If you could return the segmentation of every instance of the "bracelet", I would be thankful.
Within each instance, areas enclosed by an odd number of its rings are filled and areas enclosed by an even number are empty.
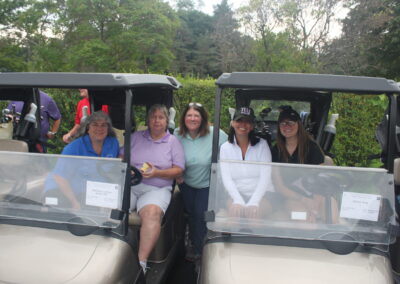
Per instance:
[[[48,134],[55,135],[58,133],[56,132],[48,131]]]

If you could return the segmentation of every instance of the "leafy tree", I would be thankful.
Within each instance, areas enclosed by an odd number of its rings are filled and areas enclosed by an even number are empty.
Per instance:
[[[211,73],[215,70],[215,48],[211,36],[213,30],[212,21],[212,17],[199,11],[185,8],[178,10],[178,15],[181,23],[176,35],[174,43],[175,57],[176,59],[173,65],[172,71],[176,73],[185,74],[192,74],[204,77]]]
[[[387,25],[384,31],[382,50],[382,62],[386,67],[387,71],[385,75],[390,78],[400,78],[400,5],[399,1],[395,0],[386,0],[385,3],[388,10],[387,15],[390,20]]]
[[[291,37],[298,46],[303,50],[309,50],[313,52],[319,51],[322,45],[327,43],[328,34],[330,30],[331,23],[336,11],[336,8],[340,0],[287,0],[283,2],[281,15],[283,24],[286,26],[291,35]]]
[[[24,52],[22,48],[11,39],[7,38],[0,38],[0,72],[13,71],[25,71],[27,67],[26,66],[26,62],[24,59]]]
[[[392,75],[387,71],[394,62],[393,60],[396,56],[388,58],[389,54],[394,55],[399,48],[389,43],[396,41],[397,34],[395,15],[399,15],[398,4],[394,5],[394,1],[368,0],[355,0],[348,3],[349,12],[347,16],[343,21],[343,33],[342,37],[334,41],[324,49],[323,56],[324,68],[327,72],[336,71],[337,73],[357,75],[380,76]],[[393,5],[388,5],[391,1]]]
[[[254,41],[249,37],[243,36],[239,31],[240,26],[238,21],[234,16],[234,12],[228,4],[227,0],[222,0],[220,4],[216,5],[214,9],[214,31],[212,36],[216,49],[216,58],[218,62],[218,75],[223,72],[242,71],[248,71],[253,63],[251,55],[251,48]]]

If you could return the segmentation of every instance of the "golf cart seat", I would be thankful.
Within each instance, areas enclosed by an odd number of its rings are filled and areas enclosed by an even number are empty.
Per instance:
[[[334,162],[332,158],[326,155],[324,157],[324,161],[323,165],[332,166],[334,166]]]
[[[26,142],[24,141],[8,139],[0,139],[0,151],[4,151],[21,152],[28,152],[28,146]]]
[[[141,218],[138,213],[137,211],[133,211],[135,212],[130,212],[129,215],[129,226],[141,226]]]

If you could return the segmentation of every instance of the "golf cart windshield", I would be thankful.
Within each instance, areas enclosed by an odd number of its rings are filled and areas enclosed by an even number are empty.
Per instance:
[[[122,221],[111,218],[112,214],[116,210],[121,210],[123,195],[123,190],[125,181],[126,163],[122,163],[120,159],[108,158],[98,158],[27,153],[7,152],[0,152],[0,171],[1,175],[0,198],[0,218],[4,220],[28,220],[55,223],[87,225],[103,228],[116,228]]]
[[[208,228],[213,231],[244,235],[252,235],[268,237],[313,240],[340,241],[373,244],[387,244],[391,243],[390,234],[390,225],[394,223],[393,176],[383,169],[356,168],[251,162],[225,160],[221,160],[213,165],[209,203],[209,210],[215,212],[215,220],[207,223]]]

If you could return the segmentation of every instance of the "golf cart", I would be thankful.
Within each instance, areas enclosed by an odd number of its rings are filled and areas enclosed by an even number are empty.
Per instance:
[[[139,123],[145,121],[146,110],[153,104],[160,103],[172,108],[172,92],[180,87],[180,83],[173,77],[161,75],[143,74],[36,73],[0,73],[0,100],[19,100],[31,102],[25,98],[33,96],[33,102],[39,106],[39,89],[70,94],[80,88],[88,88],[91,110],[100,110],[102,105],[108,105],[109,114],[113,122],[113,127],[123,133],[121,142],[124,148],[124,156],[122,160],[118,158],[100,158],[28,153],[27,147],[16,147],[28,142],[15,135],[10,139],[0,139],[0,283],[164,283],[171,268],[183,245],[184,229],[183,208],[179,192],[174,192],[170,205],[163,219],[160,237],[148,261],[151,268],[145,276],[138,262],[137,252],[139,239],[140,219],[136,213],[129,213],[131,184],[140,182],[140,171],[130,166],[130,155],[136,154],[130,152],[130,134],[140,127],[145,127]],[[61,193],[54,197],[46,193],[60,191],[59,185],[53,182],[55,173],[68,174],[70,184],[80,204],[78,208],[72,208]],[[40,123],[31,123],[27,128],[27,132],[36,130]],[[24,122],[24,116],[30,109],[22,112],[17,128]],[[131,177],[132,169],[136,174]]]
[[[281,73],[239,73],[222,74],[217,81],[217,91],[215,104],[214,135],[209,203],[206,215],[208,231],[203,252],[199,284],[236,283],[394,283],[394,277],[390,260],[399,256],[390,253],[390,245],[396,241],[397,223],[395,209],[395,187],[399,181],[400,169],[397,164],[399,151],[396,147],[396,120],[398,108],[397,97],[400,91],[397,83],[381,78]],[[224,96],[234,94],[237,107],[252,107],[256,115],[256,133],[270,143],[274,142],[278,128],[277,120],[281,110],[289,106],[298,112],[306,129],[319,144],[327,156],[325,165],[309,165],[239,161],[218,159],[218,133]],[[385,132],[385,168],[335,167],[329,157],[334,133],[327,133],[335,118],[328,122],[330,108],[333,94],[338,95],[343,93],[379,95],[385,94],[389,102]],[[229,213],[230,198],[225,187],[225,170],[231,167],[238,167],[247,172],[260,171],[268,176],[265,186],[280,194],[283,185],[302,195],[302,205],[282,194],[272,200],[268,200],[268,195],[263,196],[272,204],[272,210],[254,217],[236,216]],[[259,212],[263,209],[260,202]],[[288,206],[294,204],[301,206]]]
[[[41,125],[40,122],[40,97],[39,92],[33,91],[21,90],[18,92],[10,92],[1,97],[0,100],[3,101],[4,107],[11,101],[19,101],[23,102],[21,113],[18,112],[14,103],[10,103],[8,108],[3,108],[1,113],[0,122],[0,137],[3,141],[2,145],[9,145],[13,144],[16,147],[27,147],[30,152],[43,152],[42,144],[48,144],[40,140]],[[22,142],[17,143],[9,141],[5,143],[5,140],[18,140]]]

